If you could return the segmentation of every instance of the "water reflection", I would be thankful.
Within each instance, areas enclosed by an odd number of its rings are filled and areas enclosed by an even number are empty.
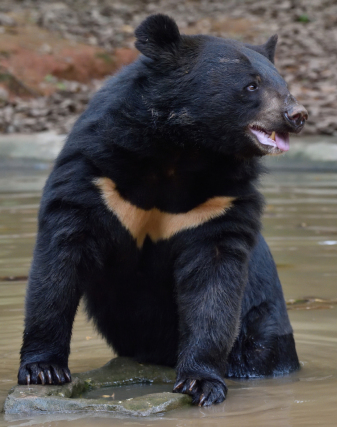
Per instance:
[[[337,346],[337,287],[336,283],[337,271],[336,259],[337,251],[337,173],[294,172],[278,172],[263,178],[263,189],[268,202],[264,219],[264,233],[275,257],[289,308],[302,369],[297,373],[281,378],[245,381],[228,381],[229,393],[226,403],[208,408],[186,408],[161,417],[142,419],[132,419],[112,418],[112,414],[75,414],[43,415],[22,419],[15,417],[0,419],[0,425],[21,426],[41,425],[56,426],[137,426],[205,426],[283,426],[336,425],[337,390],[337,366],[336,362]],[[26,281],[36,229],[36,216],[39,200],[39,190],[47,172],[40,168],[34,182],[34,173],[23,171],[24,177],[19,177],[18,182],[11,181],[10,191],[0,193],[0,316],[1,320],[0,337],[0,398],[2,403],[9,388],[15,384],[23,324],[23,305]],[[73,372],[89,370],[104,365],[112,356],[112,352],[97,335],[80,309],[75,322],[70,367]],[[0,188],[5,189],[4,178],[0,175]]]

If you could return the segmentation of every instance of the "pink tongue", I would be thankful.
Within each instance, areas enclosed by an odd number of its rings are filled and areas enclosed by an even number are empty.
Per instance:
[[[289,149],[289,135],[288,133],[282,134],[276,133],[275,136],[275,143],[280,150],[284,151],[288,151]]]

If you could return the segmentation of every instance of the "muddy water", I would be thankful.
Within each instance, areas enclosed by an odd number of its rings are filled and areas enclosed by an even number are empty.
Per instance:
[[[337,245],[337,173],[301,172],[277,172],[264,177],[263,190],[268,202],[264,219],[264,232],[278,265],[286,299],[292,302],[290,313],[302,369],[297,373],[281,378],[247,381],[228,381],[229,393],[225,403],[208,408],[188,408],[153,418],[145,419],[117,419],[108,414],[92,415],[44,415],[21,419],[0,417],[0,425],[21,426],[41,425],[50,426],[161,426],[260,426],[333,426],[337,425]],[[23,307],[26,279],[29,267],[36,229],[36,217],[40,194],[39,189],[48,169],[46,165],[22,165],[19,174],[7,170],[6,175],[0,174],[0,360],[0,404],[2,404],[9,388],[15,384],[23,323]],[[112,352],[87,323],[83,312],[79,310],[74,327],[70,367],[73,372],[85,371],[101,366],[112,357]]]

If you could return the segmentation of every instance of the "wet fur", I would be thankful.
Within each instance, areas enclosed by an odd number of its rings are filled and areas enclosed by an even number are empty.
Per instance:
[[[111,80],[98,92],[73,128],[45,186],[39,216],[39,228],[26,297],[26,319],[18,383],[67,382],[72,324],[80,299],[84,298],[87,311],[99,331],[119,355],[132,357],[139,361],[175,366],[177,370],[176,391],[191,393],[194,402],[207,405],[223,401],[227,391],[223,376],[252,377],[287,373],[299,367],[291,329],[277,272],[267,246],[260,234],[263,199],[255,186],[261,171],[259,158],[261,154],[245,133],[245,125],[262,111],[264,98],[238,98],[238,90],[246,84],[248,71],[266,76],[263,81],[280,94],[286,94],[286,87],[267,58],[274,51],[270,42],[263,57],[263,46],[253,50],[239,43],[203,36],[181,36],[169,18],[160,15],[146,21],[137,31],[137,47],[145,54]],[[125,207],[137,213],[156,212],[157,232],[144,225],[140,240],[121,212],[126,212]],[[221,209],[216,205],[213,213],[192,224],[190,212],[210,204],[212,200],[222,200]],[[172,231],[166,218],[181,218],[181,224]],[[231,58],[227,72],[218,58]],[[220,73],[228,73],[226,82]],[[251,51],[251,59],[244,55]],[[287,125],[278,123],[280,129]]]

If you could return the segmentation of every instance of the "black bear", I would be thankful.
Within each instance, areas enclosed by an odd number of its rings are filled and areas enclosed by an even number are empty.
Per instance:
[[[273,64],[276,35],[264,45],[256,46],[204,35],[190,36],[181,35],[175,22],[165,15],[152,15],[136,29],[136,46],[142,54],[134,63],[125,68],[99,91],[74,126],[46,184],[41,204],[37,239],[27,290],[25,327],[18,380],[20,384],[57,384],[71,381],[68,363],[72,325],[80,299],[84,298],[89,316],[118,355],[131,357],[139,361],[176,367],[177,377],[174,391],[191,394],[195,404],[206,405],[223,401],[227,393],[224,377],[248,378],[288,373],[299,368],[292,331],[274,261],[259,231],[264,199],[255,187],[261,170],[260,160],[263,155],[280,153],[289,149],[289,132],[300,132],[307,118],[307,112],[293,97]]]

